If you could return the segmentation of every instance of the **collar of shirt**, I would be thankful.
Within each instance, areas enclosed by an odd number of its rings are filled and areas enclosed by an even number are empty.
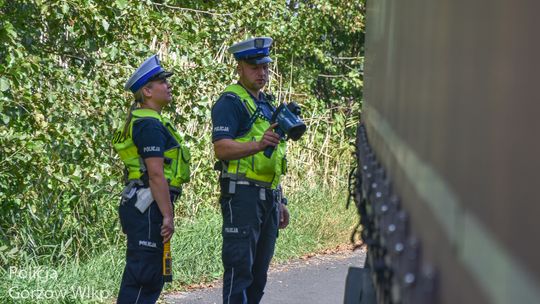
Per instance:
[[[260,109],[262,115],[268,120],[270,120],[272,116],[272,114],[274,110],[273,105],[272,105],[267,101],[267,97],[265,93],[261,91],[259,94],[259,99],[255,98],[246,88],[246,90],[252,99],[255,103]],[[240,82],[236,83],[241,86],[245,89]]]
[[[250,91],[248,90],[238,81],[237,84],[243,87],[253,100],[257,103],[257,102],[261,102],[265,101],[266,97],[266,96],[261,90],[259,93],[259,97],[261,98],[256,98],[252,95]]]

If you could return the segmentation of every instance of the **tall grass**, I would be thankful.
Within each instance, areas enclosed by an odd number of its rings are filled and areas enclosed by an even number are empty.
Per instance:
[[[124,265],[125,245],[106,247],[102,253],[82,262],[77,260],[67,261],[62,266],[46,267],[31,263],[3,271],[0,280],[0,298],[3,303],[94,303],[110,302],[116,296]],[[280,231],[274,261],[280,262],[347,242],[350,231],[355,219],[352,211],[344,209],[345,188],[319,187],[317,182],[289,194],[291,221],[289,227]],[[197,215],[193,217],[181,217],[176,220],[177,229],[172,242],[174,282],[167,285],[166,290],[183,290],[187,285],[207,282],[220,278],[222,270],[221,259],[221,217],[217,207],[208,206],[198,210]],[[54,298],[48,299],[51,294]]]

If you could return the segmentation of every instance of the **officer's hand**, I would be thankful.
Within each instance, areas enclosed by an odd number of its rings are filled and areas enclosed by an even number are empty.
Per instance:
[[[161,233],[160,233],[163,238],[163,243],[165,243],[170,240],[174,232],[174,222],[173,217],[165,217],[164,216],[163,221],[161,228]]]
[[[283,229],[287,227],[289,223],[289,213],[287,207],[283,204],[279,204],[280,208],[280,214],[279,225],[279,229]]]
[[[279,123],[274,123],[267,129],[263,135],[262,139],[259,142],[259,148],[262,152],[266,147],[271,146],[276,146],[280,143],[280,138],[278,134],[273,131],[273,130],[278,124]]]

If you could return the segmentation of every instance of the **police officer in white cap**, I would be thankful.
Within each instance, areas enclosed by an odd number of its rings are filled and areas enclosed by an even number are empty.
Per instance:
[[[267,37],[259,37],[246,40],[232,45],[229,49],[237,61],[238,82],[227,87],[213,107],[212,112],[213,133],[212,137],[215,154],[219,160],[216,168],[220,170],[221,195],[220,200],[223,222],[222,233],[223,237],[222,252],[222,259],[224,267],[223,286],[223,304],[260,303],[267,280],[267,273],[273,254],[279,228],[284,228],[288,225],[289,213],[277,190],[282,174],[286,172],[285,143],[273,130],[276,124],[271,125],[270,120],[275,109],[271,102],[271,96],[262,92],[269,79],[269,63],[273,61],[269,56],[272,39]],[[270,159],[264,156],[263,152],[269,146],[276,147]]]
[[[127,243],[126,264],[118,296],[117,303],[156,303],[165,282],[171,279],[170,268],[166,254],[174,231],[173,202],[180,196],[183,183],[189,181],[190,173],[189,167],[190,155],[179,134],[167,118],[161,116],[162,109],[172,101],[171,86],[167,79],[173,73],[163,70],[158,59],[155,55],[147,59],[135,72],[126,83],[125,88],[134,94],[135,101],[122,127],[114,134],[113,145],[125,166],[125,185],[119,209],[119,214],[123,232],[127,235]]]

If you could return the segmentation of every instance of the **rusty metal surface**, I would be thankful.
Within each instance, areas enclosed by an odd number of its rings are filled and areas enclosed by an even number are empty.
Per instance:
[[[479,278],[479,269],[474,270],[474,259],[488,259],[499,252],[466,252],[465,244],[459,243],[465,236],[473,240],[464,222],[466,217],[472,218],[484,232],[471,248],[482,248],[482,238],[490,238],[486,250],[500,251],[509,264],[526,271],[524,279],[536,288],[540,280],[540,270],[537,217],[540,213],[540,200],[537,194],[540,183],[540,141],[537,134],[540,129],[540,42],[538,38],[540,1],[512,1],[416,0],[406,1],[381,0],[368,2],[364,102],[364,120],[371,144],[392,178],[395,190],[402,195],[403,204],[410,210],[413,228],[423,238],[425,256],[441,269],[441,303],[489,303],[512,293],[484,287],[489,277]],[[415,178],[408,159],[399,156],[408,153],[414,155],[420,164],[427,166],[431,173],[442,181],[442,186],[456,204],[454,223],[444,225],[426,198],[425,191]],[[389,130],[400,139],[401,146],[389,143],[389,135],[383,130]],[[491,269],[500,275],[507,269]]]

